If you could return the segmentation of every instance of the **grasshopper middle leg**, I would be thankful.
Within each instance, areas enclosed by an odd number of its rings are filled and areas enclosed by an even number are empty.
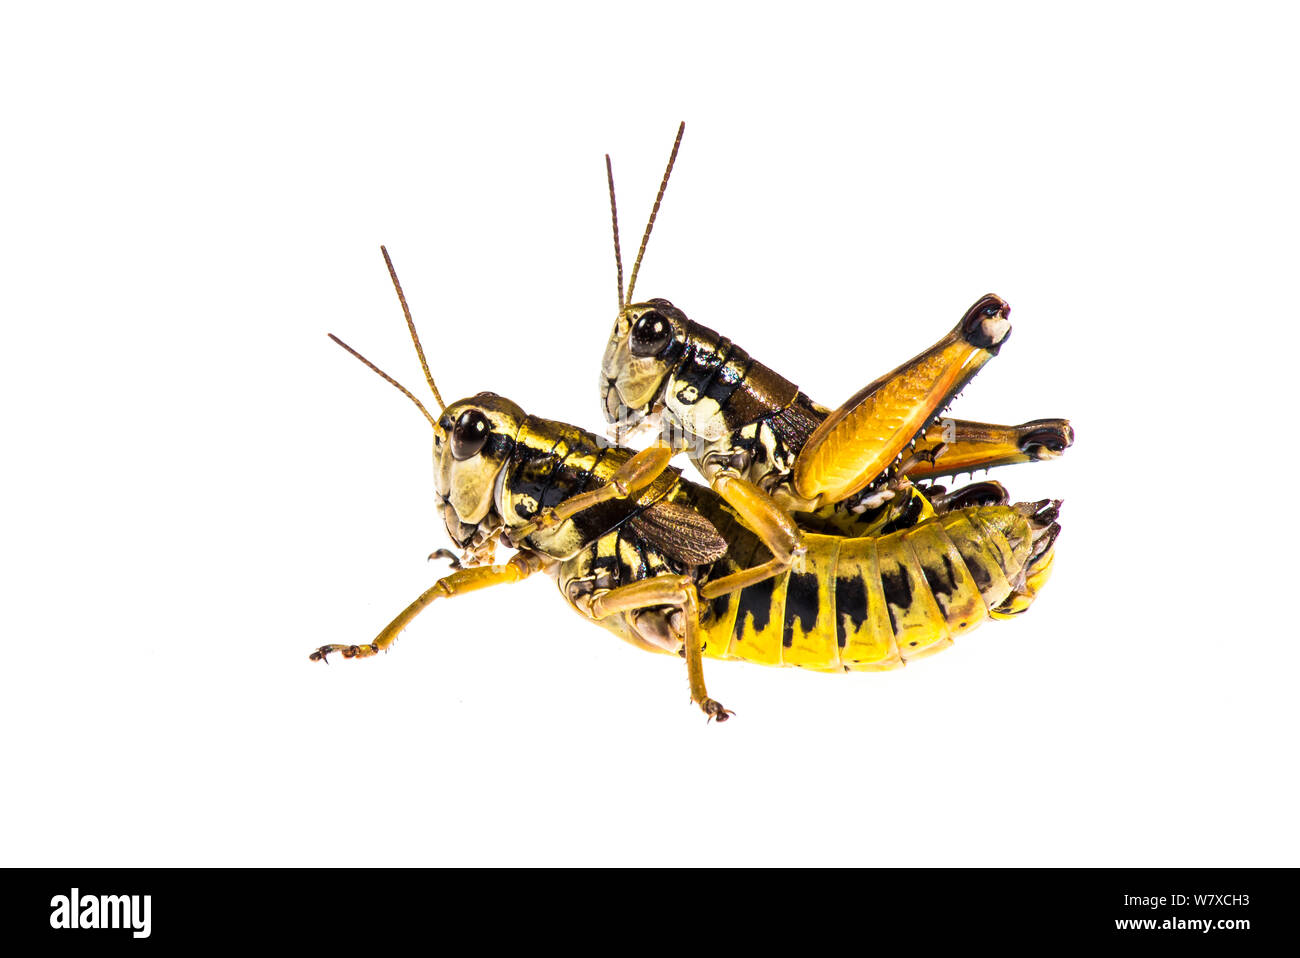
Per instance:
[[[589,613],[594,619],[660,606],[675,607],[669,618],[669,626],[684,645],[691,699],[712,721],[725,722],[733,713],[708,695],[704,679],[699,629],[699,607],[698,594],[694,583],[688,576],[659,576],[616,588],[596,596],[588,605]]]
[[[746,480],[721,474],[713,479],[712,486],[736,511],[744,523],[757,534],[774,557],[769,561],[708,583],[700,591],[701,598],[710,599],[751,586],[801,564],[806,551],[800,530],[795,520],[768,495]]]

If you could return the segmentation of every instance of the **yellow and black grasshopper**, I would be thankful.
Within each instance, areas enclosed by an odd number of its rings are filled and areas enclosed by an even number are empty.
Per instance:
[[[912,482],[1005,464],[1054,458],[1073,442],[1073,431],[1065,419],[1044,419],[1012,426],[943,419],[947,406],[1008,339],[1010,306],[992,293],[978,299],[949,333],[925,351],[859,391],[835,411],[818,404],[787,379],[717,332],[694,322],[665,298],[632,303],[637,274],[680,146],[684,124],[679,128],[625,292],[612,168],[606,156],[619,291],[619,311],[602,362],[600,384],[602,407],[616,434],[660,421],[663,443],[685,452],[711,485],[724,495],[740,484],[748,495],[736,503],[753,527],[789,527],[792,513],[800,529],[867,535],[899,528],[966,504],[1006,504],[1010,499],[998,482],[983,482],[952,493],[934,486],[924,495]],[[1022,612],[1034,595],[1028,584],[1009,598],[1000,613]],[[798,560],[797,534],[777,563]],[[1040,583],[1045,569],[1045,557],[1026,577]]]
[[[498,542],[518,550],[504,563],[460,568],[432,585],[366,645],[323,645],[309,656],[318,662],[336,651],[349,658],[370,656],[387,649],[415,616],[433,601],[547,572],[574,609],[640,648],[684,656],[692,699],[709,717],[724,721],[731,713],[707,695],[702,657],[725,658],[830,671],[886,669],[946,646],[976,626],[1007,599],[1030,567],[1049,555],[1057,534],[1057,502],[958,508],[885,536],[863,538],[803,533],[779,524],[753,529],[729,499],[750,506],[743,484],[724,488],[723,494],[686,480],[667,463],[673,452],[660,445],[637,453],[570,425],[534,417],[506,398],[485,392],[447,405],[440,398],[393,267],[384,254],[430,389],[441,410],[436,418],[411,392],[334,336],[334,340],[410,398],[433,427],[438,501],[449,534],[471,563],[488,561]],[[773,564],[792,536],[801,538],[802,566],[797,571]]]

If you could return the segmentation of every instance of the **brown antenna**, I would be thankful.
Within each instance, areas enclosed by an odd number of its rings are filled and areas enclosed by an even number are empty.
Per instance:
[[[624,308],[623,270],[619,237],[618,220],[611,160],[609,154],[605,155],[610,200],[614,245],[616,260],[618,288],[618,298],[620,311]]]
[[[631,302],[639,268],[671,173],[673,168],[684,131],[684,120],[679,127],[666,169],[646,227],[631,275],[625,298],[627,302]]]
[[[347,351],[381,377],[399,390],[411,400],[420,410],[428,421],[436,428],[437,422],[424,405],[406,388],[332,333],[328,337]]]
[[[405,318],[427,382],[441,410],[445,407],[430,371],[415,325],[400,283],[386,248],[381,244],[381,252],[385,261],[400,302]],[[387,379],[397,385],[393,380],[381,372]],[[380,372],[377,368],[371,366],[376,372]]]

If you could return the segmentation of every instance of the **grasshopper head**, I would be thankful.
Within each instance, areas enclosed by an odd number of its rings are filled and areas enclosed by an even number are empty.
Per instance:
[[[485,542],[501,524],[501,518],[495,507],[496,493],[515,447],[516,437],[526,416],[522,409],[509,400],[489,392],[482,392],[473,397],[452,403],[444,408],[434,428],[434,456],[438,505],[451,538],[463,550]]]
[[[494,508],[507,465],[515,449],[516,439],[527,414],[511,401],[488,391],[445,406],[430,370],[403,291],[386,249],[380,246],[408,326],[411,338],[430,390],[441,412],[437,419],[410,390],[331,333],[332,340],[405,395],[417,407],[433,428],[435,477],[438,506],[453,542],[480,558],[489,557],[503,521],[498,509]]]
[[[634,425],[646,416],[661,399],[669,375],[683,354],[689,321],[685,315],[664,298],[646,301],[621,308],[603,358],[600,383],[602,405],[608,422],[626,426]]]
[[[634,425],[649,414],[662,395],[668,374],[683,352],[689,320],[665,298],[633,303],[632,299],[641,263],[677,156],[685,126],[684,121],[679,127],[657,195],[644,231],[626,290],[623,286],[623,272],[612,166],[609,156],[605,156],[609,190],[618,286],[619,313],[602,362],[600,385],[602,404],[608,422],[622,428]]]

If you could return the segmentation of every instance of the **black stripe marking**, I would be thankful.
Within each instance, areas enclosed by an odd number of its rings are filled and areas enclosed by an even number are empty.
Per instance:
[[[724,620],[729,609],[733,594],[727,593],[710,600],[710,607],[714,621],[719,622]]]
[[[792,572],[788,578],[786,597],[783,642],[784,647],[791,648],[793,641],[793,624],[797,617],[804,634],[810,633],[815,626],[818,617],[820,593],[818,578],[815,573],[796,574]]]
[[[725,363],[726,341],[706,327],[691,324],[687,332],[687,349],[675,374],[678,401],[685,403],[695,402],[705,395],[718,372]],[[683,393],[688,387],[694,389],[694,399],[684,398]]]
[[[955,573],[950,556],[945,552],[943,556],[943,569],[937,568],[921,563],[922,571],[928,586],[941,605],[941,609],[946,616],[951,598],[957,587]]]
[[[856,631],[860,630],[868,618],[868,592],[864,581],[860,576],[836,577],[835,600],[837,635],[837,644],[841,649],[847,646],[847,633],[845,623],[845,616],[851,621]]]
[[[708,385],[705,395],[717,402],[726,413],[728,401],[747,375],[752,359],[743,349],[727,341],[728,351],[723,364]],[[735,428],[741,424],[728,421],[729,428]]]
[[[644,544],[639,536],[636,536],[633,541],[636,548],[639,559],[639,567],[636,571],[634,579],[638,581],[650,575],[650,564]],[[625,535],[629,527],[625,525],[620,527],[620,536]]]
[[[977,541],[978,531],[966,521],[967,526],[971,528],[975,536],[962,535],[958,530],[950,529],[945,533],[950,541],[958,551],[965,565],[982,595],[993,586],[993,578],[986,565],[983,556],[983,551],[979,546]]]
[[[898,634],[897,621],[893,610],[896,605],[900,610],[905,611],[910,607],[912,600],[912,592],[910,580],[905,569],[899,566],[887,571],[882,562],[881,573],[881,580],[892,629]]]
[[[983,563],[973,556],[968,555],[964,557],[966,567],[970,572],[977,586],[982,593],[987,591],[993,586],[993,578]]]
[[[768,627],[771,616],[771,609],[776,581],[774,577],[742,589],[738,596],[738,612],[733,633],[736,639],[743,640],[746,617],[751,618],[753,631],[760,632]]]
[[[921,515],[922,509],[922,498],[913,491],[909,493],[909,501],[902,511],[898,516],[881,527],[878,535],[885,535],[914,526]]]

